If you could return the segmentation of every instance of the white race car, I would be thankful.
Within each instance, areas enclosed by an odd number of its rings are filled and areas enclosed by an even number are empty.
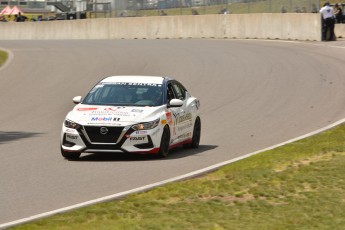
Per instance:
[[[191,95],[182,84],[175,80],[167,77],[141,76],[112,76],[104,79],[94,86],[84,99],[80,96],[74,97],[73,102],[77,105],[67,115],[62,125],[61,140],[61,155],[67,159],[78,159],[82,152],[87,153],[109,152],[118,153],[125,153],[129,152],[145,154],[155,154],[160,157],[166,157],[170,149],[182,145],[186,147],[197,148],[199,144],[201,132],[201,121],[199,113],[200,101]]]

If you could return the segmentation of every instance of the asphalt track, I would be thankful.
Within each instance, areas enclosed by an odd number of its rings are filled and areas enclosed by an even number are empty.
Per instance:
[[[312,42],[290,42],[247,40],[85,40],[81,41],[1,41],[0,46],[13,52],[13,60],[5,67],[0,70],[0,205],[0,225],[9,222],[143,186],[188,173],[280,143],[324,127],[345,117],[345,81],[344,70],[345,56],[343,47],[329,47],[330,43]],[[147,157],[106,155],[83,155],[80,161],[67,161],[60,156],[59,139],[62,122],[66,114],[73,106],[72,97],[85,94],[97,81],[106,76],[123,74],[130,75],[168,75],[181,81],[193,95],[199,97],[201,102],[202,130],[201,147],[197,150],[175,149],[167,159],[155,159]]]

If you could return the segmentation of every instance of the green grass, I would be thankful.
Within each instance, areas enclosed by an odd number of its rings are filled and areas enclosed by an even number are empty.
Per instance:
[[[0,67],[4,64],[8,57],[8,53],[4,51],[0,50]]]
[[[159,229],[333,229],[343,229],[345,223],[345,125],[341,125],[333,129],[303,140],[298,141],[248,158],[223,167],[215,172],[193,179],[173,183],[153,189],[147,192],[131,195],[125,198],[95,205],[15,227],[15,229]]]

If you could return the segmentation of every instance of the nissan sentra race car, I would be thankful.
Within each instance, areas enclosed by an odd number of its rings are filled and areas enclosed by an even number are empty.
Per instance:
[[[61,140],[61,155],[67,159],[78,159],[82,153],[94,153],[103,152],[126,153],[155,154],[160,157],[167,157],[169,149],[180,146],[195,148],[199,146],[201,131],[201,121],[199,113],[200,101],[191,95],[181,83],[176,80],[166,77],[140,76],[112,76],[104,79],[94,86],[84,99],[80,96],[74,97],[73,102],[77,105],[67,115],[62,125]]]

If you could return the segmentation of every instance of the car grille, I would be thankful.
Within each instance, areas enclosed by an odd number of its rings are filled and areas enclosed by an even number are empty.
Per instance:
[[[87,135],[92,143],[108,143],[115,144],[117,141],[124,127],[115,127],[95,126],[84,126],[84,129]],[[100,129],[105,127],[108,131],[104,134],[102,134]]]

